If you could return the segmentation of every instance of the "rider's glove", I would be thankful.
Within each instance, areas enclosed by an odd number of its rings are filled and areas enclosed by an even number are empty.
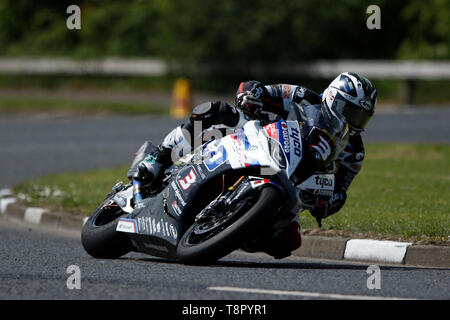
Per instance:
[[[310,210],[310,213],[317,219],[323,219],[327,217],[328,215],[329,210],[329,206],[330,200],[324,200],[319,198],[316,205],[313,209]]]
[[[260,107],[264,106],[260,98],[255,96],[251,91],[245,91],[247,92],[240,93],[236,95],[237,104],[240,108],[249,110],[250,111],[254,111],[255,107]]]
[[[345,203],[347,195],[345,190],[336,190],[330,200],[323,200],[319,198],[317,204],[314,208],[309,211],[316,219],[323,219],[339,211]]]
[[[345,203],[347,195],[345,190],[336,190],[329,202],[329,207],[327,216],[329,216],[337,212],[342,208]]]
[[[247,111],[252,113],[259,107],[264,106],[261,99],[263,94],[263,87],[259,82],[255,81],[249,81],[241,84],[236,95],[236,106],[244,111]]]

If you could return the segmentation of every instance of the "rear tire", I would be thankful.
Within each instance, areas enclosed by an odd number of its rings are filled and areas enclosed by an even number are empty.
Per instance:
[[[246,241],[250,240],[254,235],[275,218],[275,215],[281,205],[281,199],[279,191],[270,185],[262,189],[257,197],[256,201],[250,209],[229,225],[223,230],[209,238],[197,244],[191,244],[190,241],[196,227],[196,223],[190,226],[181,238],[177,248],[177,256],[180,262],[187,264],[200,264],[202,265],[212,263],[237,249]]]
[[[120,207],[117,207],[118,212],[114,213],[104,211],[110,209],[102,209],[103,205],[109,201],[107,200],[91,215],[82,228],[81,241],[85,251],[95,258],[112,259],[122,256],[134,249],[130,239],[123,232],[117,232],[116,228],[119,220],[122,215]]]

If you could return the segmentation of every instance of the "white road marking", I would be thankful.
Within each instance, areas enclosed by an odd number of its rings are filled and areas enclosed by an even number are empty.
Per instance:
[[[220,287],[208,287],[208,290],[236,292],[262,294],[280,295],[299,296],[314,298],[339,299],[362,300],[412,300],[408,298],[390,297],[373,296],[353,295],[321,293],[314,292],[296,291],[270,290],[266,289],[248,288],[230,287],[224,286]]]

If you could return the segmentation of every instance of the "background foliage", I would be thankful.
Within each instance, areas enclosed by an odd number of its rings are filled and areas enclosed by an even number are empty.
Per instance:
[[[149,56],[194,62],[229,63],[265,62],[269,61],[286,62],[318,59],[448,59],[450,2],[446,0],[429,0],[396,1],[380,0],[370,2],[381,7],[381,30],[369,30],[366,26],[368,2],[359,0],[338,1],[334,0],[253,0],[249,1],[229,0],[224,1],[208,0],[142,0],[116,1],[86,0],[82,1],[68,0],[50,1],[0,0],[0,55],[18,55],[73,56],[78,58],[110,56],[145,57]],[[81,30],[67,30],[66,25],[66,7],[75,3],[81,7]]]

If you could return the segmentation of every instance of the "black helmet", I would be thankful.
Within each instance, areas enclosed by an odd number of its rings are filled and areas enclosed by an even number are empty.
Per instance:
[[[334,79],[329,86],[323,93],[322,98],[322,105],[328,109],[334,115],[341,118],[347,122],[350,128],[357,132],[362,132],[374,113],[377,100],[377,92],[375,88],[368,79],[355,73],[349,72],[344,72]]]

